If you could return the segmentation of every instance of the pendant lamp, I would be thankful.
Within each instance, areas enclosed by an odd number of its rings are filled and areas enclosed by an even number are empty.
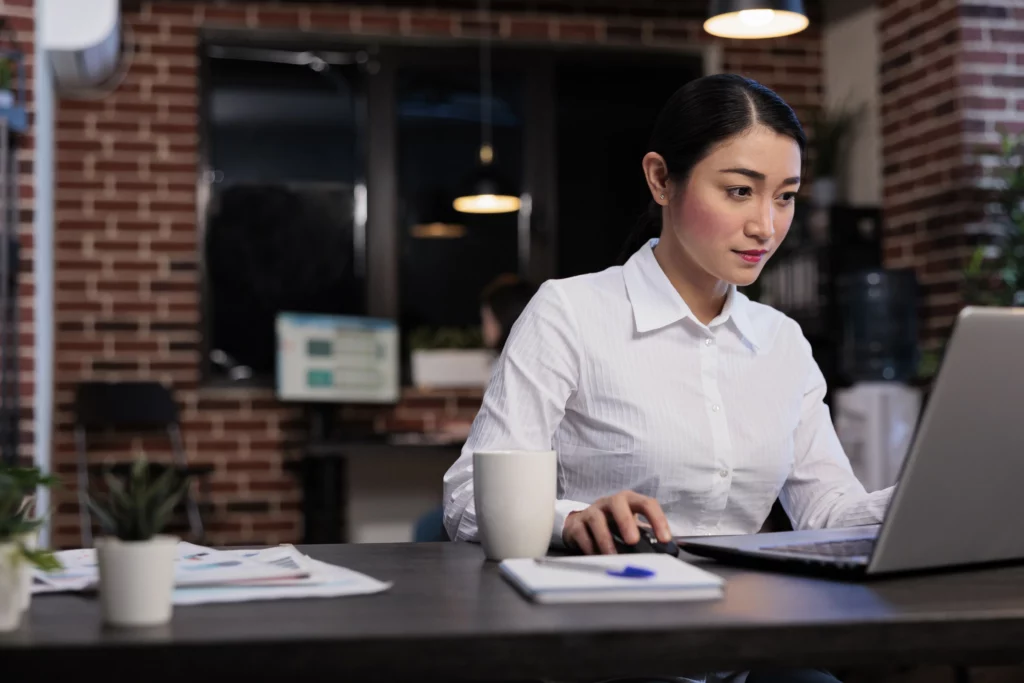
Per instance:
[[[708,18],[703,25],[706,32],[717,37],[743,39],[756,39],[780,37],[795,34],[807,28],[809,21],[805,13],[802,0],[710,0]]]
[[[481,78],[481,143],[477,168],[465,184],[465,188],[452,204],[456,210],[463,213],[486,214],[508,213],[518,211],[521,204],[520,198],[512,192],[509,185],[494,168],[494,152],[492,142],[492,124],[491,119],[492,91],[490,53],[490,38],[487,28],[487,0],[481,0],[481,23],[484,27],[481,42],[480,74]]]

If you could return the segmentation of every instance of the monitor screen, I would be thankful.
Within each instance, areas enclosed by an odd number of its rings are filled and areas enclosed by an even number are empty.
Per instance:
[[[283,312],[277,315],[276,328],[278,350],[276,391],[279,399],[289,401],[312,401],[358,403],[395,403],[399,395],[399,344],[397,324],[393,321],[375,318]]]

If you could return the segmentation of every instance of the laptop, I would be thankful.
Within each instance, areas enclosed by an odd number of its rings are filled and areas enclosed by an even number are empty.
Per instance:
[[[731,564],[861,578],[901,573],[939,570],[1024,560],[1024,308],[967,307],[959,314],[941,366],[898,479],[898,483],[881,525],[732,536],[677,538],[680,550]]]

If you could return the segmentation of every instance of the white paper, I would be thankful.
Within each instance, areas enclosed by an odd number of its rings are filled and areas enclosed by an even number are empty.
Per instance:
[[[331,597],[377,593],[389,589],[392,584],[378,581],[363,574],[315,560],[301,553],[291,545],[255,549],[217,550],[180,541],[176,561],[174,604],[179,605],[311,597]],[[65,568],[56,572],[34,571],[33,593],[90,590],[98,585],[98,570],[94,549],[79,549],[55,553]]]

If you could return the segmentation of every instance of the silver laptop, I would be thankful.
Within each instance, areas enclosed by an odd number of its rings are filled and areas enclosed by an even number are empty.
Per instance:
[[[882,525],[849,528],[677,539],[681,550],[729,563],[819,573],[871,576],[1024,560],[1024,309],[967,307],[959,315],[943,361]]]

